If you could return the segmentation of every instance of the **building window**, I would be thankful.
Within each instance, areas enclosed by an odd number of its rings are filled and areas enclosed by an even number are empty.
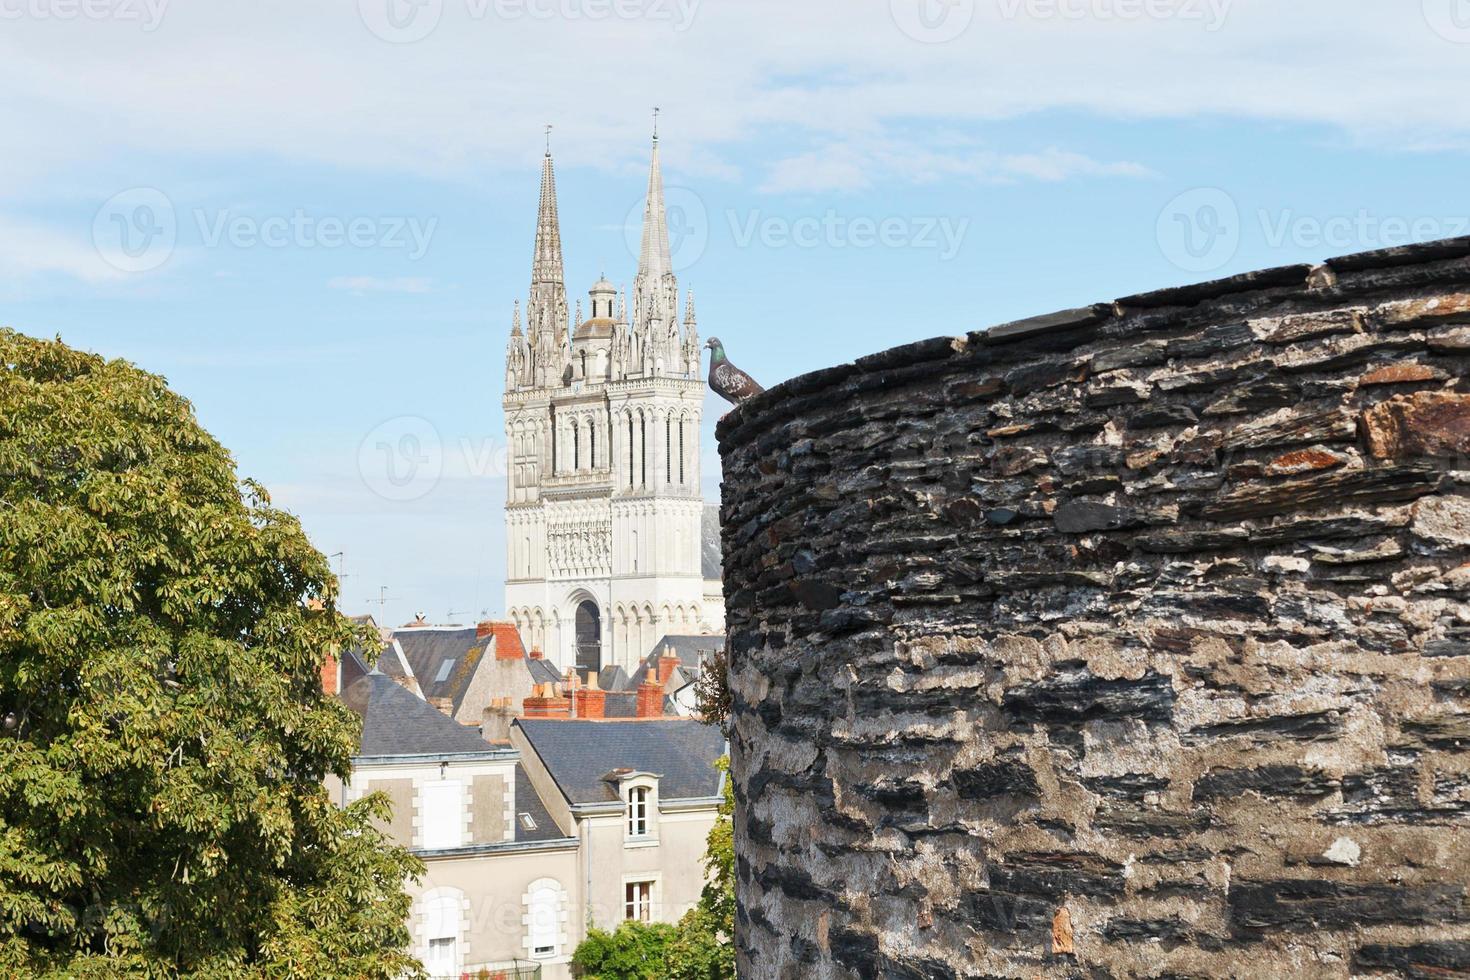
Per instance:
[[[631,414],[628,419],[628,483],[630,487],[634,485],[635,481],[634,454],[634,429]]]
[[[597,459],[596,454],[597,442],[596,438],[597,430],[594,424],[589,423],[588,427],[589,445],[589,467],[596,470],[597,464]]]
[[[665,479],[666,484],[672,483],[672,454],[671,450],[672,442],[672,419],[666,416],[665,451],[666,470]]]
[[[647,787],[634,787],[629,790],[627,800],[627,814],[628,836],[633,837],[643,837],[648,836],[649,829],[648,814],[648,801],[649,791]]]
[[[639,438],[640,452],[640,486],[647,486],[648,455],[647,448],[647,440],[648,428],[646,419],[640,418],[640,434]]]
[[[650,921],[652,917],[652,900],[653,882],[648,881],[630,882],[625,885],[625,919],[646,922]]]
[[[687,426],[682,419],[679,434],[679,481],[682,486],[686,483],[685,468],[685,430]]]
[[[580,429],[575,420],[572,424],[571,431],[573,447],[573,464],[572,468],[574,472],[580,470]]]
[[[541,879],[532,883],[525,897],[527,912],[526,918],[527,936],[525,942],[533,958],[545,959],[557,956],[561,930],[560,885],[552,879]]]
[[[424,783],[421,794],[422,847],[426,849],[456,848],[461,846],[465,824],[465,813],[462,784],[453,780]]]
[[[421,900],[422,932],[424,943],[422,950],[423,962],[428,976],[435,979],[460,977],[462,971],[460,941],[463,923],[462,916],[463,894],[454,888],[439,888],[426,893]]]

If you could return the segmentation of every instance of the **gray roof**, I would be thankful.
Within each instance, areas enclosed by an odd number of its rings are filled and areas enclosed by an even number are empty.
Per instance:
[[[401,647],[425,698],[448,698],[456,710],[460,707],[470,681],[488,645],[488,638],[478,640],[476,628],[447,629],[410,627],[394,631],[394,639]]]
[[[535,658],[527,658],[527,666],[533,682],[539,684],[560,682],[563,678],[557,667],[548,660]]]
[[[604,666],[599,673],[598,683],[602,690],[612,692],[628,690],[629,678],[626,670],[620,665]]]
[[[360,649],[352,649],[347,651],[340,661],[340,689],[344,690],[370,673],[370,669],[365,662]]]
[[[515,771],[515,840],[519,843],[561,839],[566,836],[553,820],[536,791],[522,765],[517,763]],[[528,814],[535,825],[535,829],[527,829],[522,820],[522,814]]]
[[[650,674],[657,678],[657,663],[666,647],[672,648],[687,676],[691,678],[697,677],[703,663],[724,648],[725,638],[722,634],[710,635],[667,635],[660,639],[653,649],[642,661],[629,682],[629,686],[634,689]]]
[[[701,560],[703,577],[707,580],[715,580],[722,579],[722,550],[720,524],[720,509],[718,505],[706,505],[702,513]]]
[[[662,800],[715,797],[719,792],[720,774],[713,764],[726,750],[726,742],[718,727],[691,719],[612,721],[519,719],[515,722],[570,804],[618,802],[617,784],[605,778],[615,768],[654,773],[660,777],[659,795]]]
[[[496,748],[483,740],[477,732],[455,722],[384,674],[374,672],[357,681],[341,693],[341,700],[364,721],[357,754],[361,757],[408,755],[452,755],[491,752]]]

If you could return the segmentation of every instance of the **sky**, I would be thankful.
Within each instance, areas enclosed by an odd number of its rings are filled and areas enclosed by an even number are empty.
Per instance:
[[[1175,284],[1470,232],[1470,0],[372,0],[0,0],[0,325],[125,359],[166,377],[251,478],[261,481],[343,573],[343,607],[396,625],[421,612],[434,621],[472,622],[503,607],[503,359],[513,303],[528,291],[540,159],[551,124],[569,292],[575,301],[599,275],[631,283],[656,105],[676,271],[696,296],[702,336],[719,335],[733,361],[766,384],[900,344]],[[702,474],[708,500],[720,494],[713,425],[726,406],[707,400]]]

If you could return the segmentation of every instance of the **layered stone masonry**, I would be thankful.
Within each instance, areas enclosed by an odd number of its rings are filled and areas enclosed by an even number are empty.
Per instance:
[[[760,978],[1455,976],[1470,971],[1470,312],[1470,239],[1267,271],[919,343],[788,381],[721,420],[725,576],[731,673],[741,976]]]

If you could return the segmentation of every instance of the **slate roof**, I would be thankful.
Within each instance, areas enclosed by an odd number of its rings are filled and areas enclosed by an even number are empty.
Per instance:
[[[713,797],[719,793],[720,775],[713,762],[726,751],[726,742],[718,727],[691,719],[616,721],[561,720],[521,718],[515,721],[567,800],[573,804],[619,802],[617,784],[604,778],[614,769],[628,769],[659,774],[659,797],[664,800]]]
[[[623,691],[629,689],[629,677],[626,670],[620,665],[604,666],[598,675],[598,684],[602,690],[612,692]]]
[[[561,679],[555,667],[544,661],[534,661],[527,657],[516,628],[510,623],[494,623],[487,637],[479,638],[477,628],[405,627],[394,632],[393,640],[401,650],[426,699],[447,699],[456,712],[460,709],[476,670],[484,656],[494,656],[497,648],[508,645],[515,658],[525,663],[534,683],[554,682]]]
[[[482,739],[476,731],[458,724],[384,674],[373,671],[341,692],[341,701],[363,719],[363,729],[357,753],[361,757],[408,755],[452,755],[490,752],[495,748]]]
[[[702,665],[725,646],[724,635],[666,635],[658,641],[654,648],[643,660],[630,679],[629,686],[634,689],[650,675],[657,679],[657,663],[666,647],[671,647],[678,658],[685,674],[690,678],[697,678]]]
[[[566,836],[557,825],[547,810],[521,764],[517,763],[515,771],[515,840],[519,843],[561,839]],[[522,814],[528,814],[536,825],[534,830],[527,829],[522,820]]]
[[[722,549],[720,527],[720,509],[718,505],[707,504],[702,512],[701,535],[701,561],[703,577],[707,580],[721,580],[723,573],[722,562]]]
[[[399,644],[426,699],[441,698],[448,699],[456,711],[460,707],[472,676],[488,644],[488,639],[478,641],[475,627],[448,629],[429,627],[409,627],[395,631],[394,640]]]
[[[344,690],[356,682],[369,674],[370,669],[364,661],[359,650],[351,649],[346,652],[340,663],[340,689]]]
[[[544,659],[527,658],[527,667],[531,675],[532,682],[537,684],[556,683],[563,679],[561,674],[551,662]]]

